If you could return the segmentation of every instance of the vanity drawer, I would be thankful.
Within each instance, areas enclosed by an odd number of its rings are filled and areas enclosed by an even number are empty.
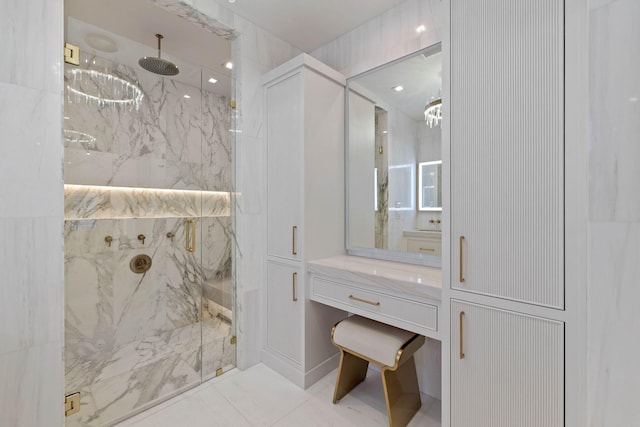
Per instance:
[[[424,334],[426,330],[437,331],[437,306],[394,296],[343,283],[339,283],[312,276],[311,299],[357,314],[409,330]]]
[[[407,238],[407,252],[416,252],[429,255],[441,255],[441,240],[431,239]]]

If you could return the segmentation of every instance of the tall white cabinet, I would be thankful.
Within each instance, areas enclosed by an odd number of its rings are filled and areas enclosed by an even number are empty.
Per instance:
[[[344,253],[344,97],[345,77],[305,53],[267,73],[263,78],[265,102],[265,129],[267,152],[266,192],[267,196],[267,221],[266,286],[264,294],[264,347],[261,361],[302,387],[306,387],[325,375],[337,366],[337,353],[330,341],[331,326],[347,315],[343,312],[308,300],[306,261]]]
[[[564,2],[560,0],[451,0],[450,63],[450,148],[451,191],[450,258],[450,307],[451,427],[485,426],[564,426],[564,132]]]

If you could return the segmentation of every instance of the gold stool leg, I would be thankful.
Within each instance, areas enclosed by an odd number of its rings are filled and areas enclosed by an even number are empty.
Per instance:
[[[390,427],[404,427],[409,423],[421,406],[421,401],[414,359],[412,355],[407,361],[400,366],[394,371],[383,369],[381,375],[384,388],[387,411]]]
[[[333,403],[335,404],[365,379],[369,362],[351,354],[341,349],[341,355],[334,393]]]

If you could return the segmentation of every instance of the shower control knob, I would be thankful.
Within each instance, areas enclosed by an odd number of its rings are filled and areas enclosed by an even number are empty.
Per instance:
[[[137,237],[137,239],[141,241],[143,245],[144,243],[146,238],[144,234],[139,234]]]
[[[106,243],[107,243],[110,248],[111,246],[111,244],[113,240],[112,236],[106,236],[104,239]]]

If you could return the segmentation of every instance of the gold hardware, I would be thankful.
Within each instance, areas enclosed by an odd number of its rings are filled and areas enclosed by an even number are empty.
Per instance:
[[[464,284],[465,280],[463,274],[463,245],[465,238],[464,236],[460,236],[459,239],[459,264],[460,262],[459,269],[459,282]]]
[[[459,358],[464,360],[465,356],[463,349],[463,323],[464,311],[459,312],[459,325],[460,333],[459,342],[460,340],[459,347]]]
[[[237,343],[237,336],[232,336],[230,340],[230,344],[232,344],[232,345]]]
[[[64,48],[64,58],[65,62],[76,66],[80,64],[80,50],[78,46],[73,45],[69,43],[65,43]]]
[[[175,235],[173,232],[168,232],[166,235],[167,238],[171,239],[172,243],[173,242]]]
[[[143,246],[146,238],[144,234],[139,234],[137,237],[138,240],[142,242]]]
[[[419,248],[420,251],[426,251],[435,252],[435,249],[433,248]]]
[[[292,275],[292,299],[294,302],[298,301],[297,294],[296,289],[297,291],[297,272],[294,272]]]
[[[67,417],[76,413],[80,411],[81,405],[80,400],[80,393],[78,392],[65,396],[65,401],[64,405],[65,415]]]
[[[223,368],[218,368],[216,371],[216,375],[217,377],[223,375],[224,371]]]
[[[364,303],[376,306],[380,306],[380,302],[374,302],[359,298],[352,295],[349,295],[349,299]]]
[[[293,255],[297,255],[297,226],[293,226],[292,229],[292,253]]]
[[[229,102],[230,108],[235,109],[236,109],[236,101],[234,100],[230,100]]]
[[[107,246],[111,247],[111,244],[113,240],[113,237],[111,236],[106,236],[104,239],[104,241],[109,245]]]
[[[148,255],[140,254],[133,257],[130,262],[130,267],[131,271],[137,274],[142,274],[147,272],[151,268],[152,264],[152,259]]]
[[[185,221],[185,247],[187,251],[191,252],[195,252],[196,248],[196,236],[195,219],[190,218]]]
[[[384,150],[383,145],[380,145],[378,150],[379,154],[383,154]]]

